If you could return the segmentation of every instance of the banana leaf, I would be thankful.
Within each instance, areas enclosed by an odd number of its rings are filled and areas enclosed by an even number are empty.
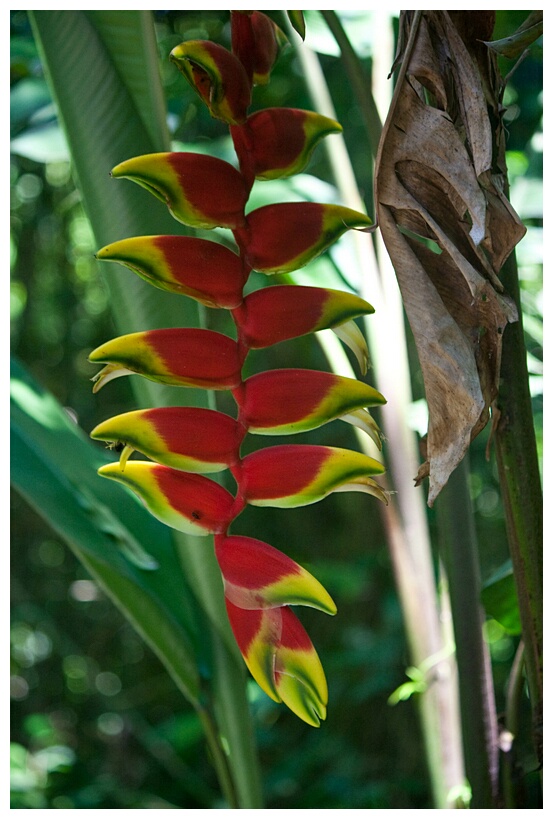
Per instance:
[[[198,658],[201,651],[201,621],[193,593],[183,578],[168,528],[158,522],[127,492],[116,493],[96,474],[97,468],[109,459],[93,445],[51,394],[43,390],[15,360],[11,367],[11,483],[65,541],[169,669],[181,690],[194,705],[198,705],[200,692]]]

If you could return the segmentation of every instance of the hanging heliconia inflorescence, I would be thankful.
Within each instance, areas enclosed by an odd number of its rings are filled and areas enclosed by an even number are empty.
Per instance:
[[[258,11],[232,11],[231,15],[232,51],[207,41],[188,41],[173,49],[171,58],[213,114],[229,126],[238,159],[238,169],[219,158],[188,152],[160,153],[127,159],[113,169],[112,176],[134,180],[164,202],[177,221],[191,227],[231,229],[237,250],[201,238],[157,235],[124,239],[102,248],[96,257],[122,263],[156,287],[192,298],[207,306],[229,310],[236,326],[236,340],[208,329],[163,329],[129,334],[107,342],[92,352],[90,360],[105,365],[95,378],[95,392],[113,378],[134,373],[165,384],[231,391],[237,406],[236,418],[211,409],[178,406],[131,411],[101,423],[91,433],[96,440],[125,442],[119,461],[102,467],[99,474],[125,484],[141,498],[151,513],[169,526],[191,535],[214,535],[215,552],[222,574],[229,620],[245,662],[261,688],[277,702],[282,701],[304,721],[317,727],[325,717],[328,694],[324,672],[312,643],[290,606],[307,605],[333,615],[337,607],[321,584],[298,564],[262,540],[229,533],[231,525],[246,505],[296,507],[317,502],[335,490],[363,490],[386,502],[386,494],[373,478],[385,470],[379,461],[358,452],[327,446],[296,444],[265,447],[242,458],[240,448],[246,434],[284,435],[311,430],[339,417],[363,429],[380,445],[379,431],[367,408],[385,403],[384,396],[363,382],[325,372],[301,369],[276,369],[243,379],[242,370],[249,351],[331,327],[354,352],[364,373],[368,359],[365,341],[353,318],[374,312],[366,301],[349,293],[318,287],[274,285],[243,295],[252,269],[267,274],[291,272],[307,264],[350,228],[367,228],[371,221],[363,214],[338,205],[301,202],[273,204],[245,213],[253,181],[289,176],[304,169],[316,144],[326,135],[342,131],[335,121],[310,111],[274,107],[248,115],[254,85],[266,83],[284,36],[268,16]],[[237,485],[234,495],[204,474],[229,469]],[[292,23],[301,34],[302,12],[288,12]],[[152,460],[128,460],[134,449]]]

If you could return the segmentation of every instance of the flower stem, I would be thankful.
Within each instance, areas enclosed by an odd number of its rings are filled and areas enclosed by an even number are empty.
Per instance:
[[[198,710],[198,715],[201,721],[207,746],[211,755],[212,762],[216,772],[218,781],[229,808],[240,808],[228,764],[217,731],[210,713],[207,709],[202,708]]]

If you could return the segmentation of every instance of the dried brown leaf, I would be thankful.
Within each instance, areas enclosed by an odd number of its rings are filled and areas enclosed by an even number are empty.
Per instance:
[[[498,73],[482,42],[470,40],[471,32],[489,32],[490,18],[475,12],[459,12],[454,23],[447,12],[422,12],[420,17],[402,16],[404,51],[402,69],[381,142],[376,171],[376,198],[379,224],[398,279],[407,315],[415,338],[425,386],[429,412],[426,462],[420,467],[417,483],[428,475],[430,479],[428,502],[430,506],[464,455],[473,437],[487,424],[491,405],[497,393],[504,325],[517,319],[515,307],[503,293],[499,270],[525,231],[503,192],[505,181]],[[461,16],[475,14],[479,19]]]

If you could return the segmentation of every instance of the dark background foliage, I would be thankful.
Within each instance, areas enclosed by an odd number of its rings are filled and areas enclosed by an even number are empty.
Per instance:
[[[91,808],[218,807],[220,796],[197,719],[160,664],[58,538],[18,495],[12,497],[12,625],[11,629],[12,761],[12,808]],[[267,699],[252,681],[251,688],[268,808],[425,808],[431,802],[413,697],[391,707],[387,698],[404,682],[408,657],[387,548],[376,509],[354,494],[300,510],[249,510],[241,519],[241,532],[256,536],[260,520],[269,541],[312,569],[322,582],[330,580],[341,613],[333,619],[306,611],[302,617],[322,657],[330,684],[330,717],[321,729],[313,730]],[[91,400],[89,350],[115,334],[108,298],[94,260],[94,241],[76,192],[25,11],[12,11],[11,18],[12,53],[11,260],[12,350],[42,385],[50,390],[86,430],[132,404],[128,379],[117,380]],[[519,255],[537,432],[541,441],[541,254],[542,102],[541,49],[537,44],[511,77],[506,92],[509,161],[514,201],[529,230]],[[183,39],[200,38],[228,42],[227,12],[156,12],[161,68],[174,140],[209,145],[212,152],[228,151],[225,127],[211,118],[167,60],[168,51]],[[501,568],[507,555],[502,508],[494,462],[485,460],[486,432],[471,451],[471,484],[485,579]],[[365,192],[371,189],[364,132],[338,58],[321,56],[355,168]],[[256,96],[256,106],[310,107],[292,49],[281,57],[270,85]],[[492,619],[487,624],[499,713],[504,707],[506,682],[518,640]],[[281,347],[272,367],[302,361],[304,366],[324,366],[318,346],[302,339]],[[519,777],[527,807],[538,805],[536,776],[527,775],[535,763],[529,746]],[[497,17],[496,38],[513,32],[527,13],[501,11]],[[333,425],[332,433],[322,429],[318,442],[354,446],[348,427]],[[308,171],[324,180],[329,176],[323,151],[317,153]],[[412,375],[414,395],[422,399],[422,384],[415,362]]]

